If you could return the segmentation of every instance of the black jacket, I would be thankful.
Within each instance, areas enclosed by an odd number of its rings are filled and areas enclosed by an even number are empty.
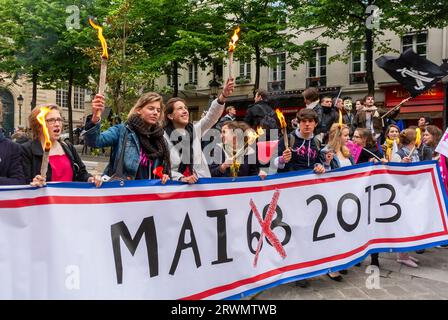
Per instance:
[[[42,159],[44,153],[40,142],[36,140],[31,140],[22,145],[22,162],[27,183],[30,183],[36,175],[40,174]],[[63,149],[70,161],[73,172],[73,181],[86,182],[91,175],[87,171],[85,166],[75,148],[70,143],[60,142]],[[50,164],[48,164],[48,169],[46,179],[47,182],[52,181],[52,172]]]
[[[236,118],[231,116],[230,114],[227,114],[221,118],[216,124],[215,127],[216,129],[221,130],[225,122],[231,121],[235,121]]]
[[[2,132],[0,130],[0,185],[18,185],[26,183],[21,161],[21,149],[19,145],[10,140],[5,138]]]
[[[260,100],[249,108],[247,111],[244,121],[245,122],[250,126],[255,129],[258,125],[260,125],[261,120],[267,115],[271,115],[274,116],[274,113],[275,114],[273,110],[266,101],[262,100]]]
[[[339,116],[338,112],[335,108],[323,107],[321,105],[317,105],[313,110],[317,113],[319,122],[317,128],[316,126],[315,133],[316,135],[322,133],[328,133],[333,123],[337,123],[338,121]]]
[[[370,147],[364,147],[361,152],[358,158],[357,163],[357,164],[369,162],[370,159],[375,157],[376,156],[380,159],[384,157],[376,146],[372,146]]]

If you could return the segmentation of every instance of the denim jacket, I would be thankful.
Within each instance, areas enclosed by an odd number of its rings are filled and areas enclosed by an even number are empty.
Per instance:
[[[124,124],[118,124],[110,128],[104,132],[100,133],[100,123],[97,123],[95,126],[86,131],[84,135],[86,144],[91,147],[95,148],[112,147],[111,156],[108,164],[103,174],[111,175],[116,172],[116,167],[119,159],[118,158],[123,147],[123,142],[126,129],[128,132],[124,155],[123,174],[135,180],[140,161],[140,144],[136,133]]]

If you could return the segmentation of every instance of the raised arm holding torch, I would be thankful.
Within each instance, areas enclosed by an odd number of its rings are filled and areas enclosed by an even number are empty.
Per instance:
[[[98,37],[101,43],[102,49],[101,62],[100,75],[98,89],[98,93],[102,95],[104,95],[105,87],[106,83],[107,65],[108,55],[107,44],[105,39],[103,35],[103,28],[97,25],[89,18],[89,21],[90,25],[98,31]],[[95,118],[100,118],[101,115],[99,111],[95,114]]]

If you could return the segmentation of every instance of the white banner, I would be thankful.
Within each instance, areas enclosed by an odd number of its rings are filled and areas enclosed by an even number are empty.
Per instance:
[[[99,190],[86,183],[52,184],[44,188],[0,188],[0,299],[216,299],[241,297],[279,284],[347,268],[365,258],[369,253],[385,251],[409,251],[444,243],[448,238],[446,219],[446,198],[435,161],[420,164],[394,164],[389,166],[366,164],[318,175],[300,172],[275,175],[262,182],[256,177],[232,179],[201,179],[199,184],[189,185],[172,182],[165,186],[153,181],[127,181],[123,187],[118,182],[108,183]]]
[[[448,157],[448,129],[447,129],[442,136],[439,143],[436,148],[435,151],[445,156],[446,157]]]

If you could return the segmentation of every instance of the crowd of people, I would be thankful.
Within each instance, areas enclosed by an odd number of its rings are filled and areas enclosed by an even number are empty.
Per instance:
[[[319,97],[318,90],[311,87],[304,90],[303,95],[306,107],[298,111],[292,122],[293,129],[282,138],[281,123],[269,104],[267,91],[260,89],[256,91],[254,105],[248,109],[243,121],[236,121],[236,108],[225,104],[234,91],[234,80],[228,78],[221,93],[211,104],[209,109],[199,121],[192,123],[186,101],[180,98],[171,98],[165,104],[161,95],[152,91],[142,95],[128,113],[127,120],[112,126],[105,131],[101,130],[101,114],[105,107],[106,101],[103,95],[97,94],[92,102],[92,114],[84,128],[84,145],[94,148],[111,147],[110,160],[103,175],[90,175],[73,145],[60,140],[63,127],[61,109],[56,105],[36,106],[29,117],[29,127],[32,132],[32,138],[19,144],[5,138],[0,131],[0,185],[27,184],[38,187],[44,186],[48,182],[61,182],[76,181],[94,183],[98,188],[106,179],[147,180],[160,179],[162,184],[174,180],[193,185],[201,178],[255,176],[265,180],[267,175],[279,172],[311,170],[318,174],[339,168],[367,162],[402,162],[407,163],[428,160],[438,160],[445,165],[445,158],[435,151],[442,136],[442,130],[431,123],[429,117],[420,117],[418,125],[402,129],[393,122],[400,109],[391,111],[375,106],[374,96],[368,95],[363,100],[356,100],[353,107],[351,100],[327,96]],[[51,147],[47,155],[48,167],[42,173],[42,165],[45,155],[45,138],[42,126],[36,119],[43,107],[51,109],[45,116]],[[418,259],[407,253],[400,253],[397,258],[398,262],[411,267],[418,267]],[[340,273],[328,273],[331,279],[339,282],[342,278]],[[371,264],[379,266],[378,253],[371,256]],[[297,281],[298,286],[307,286],[307,281]],[[213,138],[213,143],[203,143]]]

